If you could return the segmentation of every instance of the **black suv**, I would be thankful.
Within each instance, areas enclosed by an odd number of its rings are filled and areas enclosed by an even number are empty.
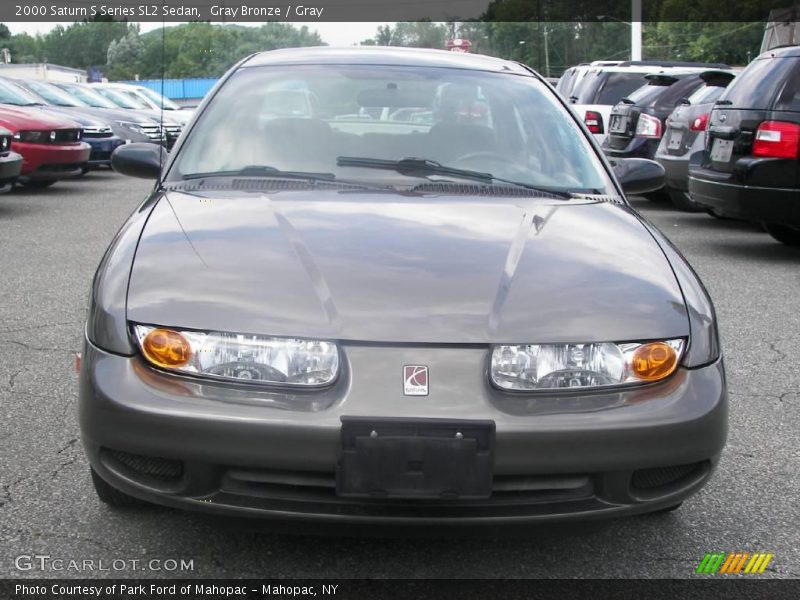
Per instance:
[[[716,103],[710,115],[705,149],[691,156],[689,171],[689,191],[693,200],[718,215],[745,219],[762,223],[767,231],[777,240],[789,245],[800,245],[800,45],[767,51],[753,61],[730,85]]]

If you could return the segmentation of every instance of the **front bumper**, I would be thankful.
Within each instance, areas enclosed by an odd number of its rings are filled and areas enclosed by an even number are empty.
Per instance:
[[[334,523],[374,523],[415,525],[502,524],[635,514],[675,505],[698,490],[708,479],[724,446],[727,430],[727,399],[722,360],[699,369],[681,369],[665,383],[625,391],[535,397],[499,392],[485,380],[486,349],[440,347],[396,348],[344,345],[345,368],[336,383],[325,391],[286,394],[218,384],[160,373],[146,366],[140,358],[108,354],[86,342],[80,380],[80,418],[83,442],[92,467],[111,485],[135,497],[170,506],[224,514]],[[342,416],[481,419],[496,422],[493,494],[486,500],[423,501],[340,498],[334,492]],[[402,364],[429,364],[433,381],[429,397],[409,397],[402,395]]]
[[[12,184],[20,174],[23,160],[21,155],[10,150],[7,154],[0,156],[0,190],[7,187]]]
[[[92,167],[101,166],[110,166],[111,155],[117,147],[124,144],[124,140],[115,135],[104,138],[83,138],[90,146],[90,155],[86,165]]]
[[[91,149],[88,143],[82,142],[62,145],[50,144],[33,144],[14,141],[11,148],[23,156],[21,175],[30,179],[57,179],[81,175],[81,168],[89,159]]]

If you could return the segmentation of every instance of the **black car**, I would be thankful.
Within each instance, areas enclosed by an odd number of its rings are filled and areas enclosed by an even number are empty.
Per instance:
[[[648,83],[636,90],[617,104],[612,110],[609,123],[609,134],[601,147],[608,157],[620,158],[631,157],[654,158],[664,132],[666,119],[680,103],[705,84],[700,71],[651,74],[645,77]]]
[[[719,99],[711,112],[705,149],[691,157],[689,191],[693,200],[719,215],[760,222],[775,239],[788,245],[800,245],[800,118],[800,45],[764,52],[742,72]]]
[[[705,144],[705,132],[707,128],[709,114],[715,102],[722,94],[735,75],[728,71],[709,71],[699,75],[705,84],[687,98],[682,99],[666,121],[664,134],[657,149],[655,159],[666,169],[665,189],[676,207],[688,211],[698,211],[703,209],[692,201],[688,193],[688,168],[691,155],[703,149]]]

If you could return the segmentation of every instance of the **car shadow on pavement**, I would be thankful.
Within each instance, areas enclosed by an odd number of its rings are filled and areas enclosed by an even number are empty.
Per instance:
[[[790,246],[782,244],[774,240],[765,233],[765,238],[763,242],[744,241],[717,241],[714,246],[722,253],[742,259],[775,262],[796,263],[800,262],[800,246]]]

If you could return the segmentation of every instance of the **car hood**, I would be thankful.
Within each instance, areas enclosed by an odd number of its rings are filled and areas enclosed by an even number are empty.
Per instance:
[[[176,327],[274,335],[382,342],[432,343],[569,342],[620,341],[688,336],[688,319],[680,289],[663,252],[636,216],[626,207],[612,203],[511,198],[405,196],[375,192],[332,192],[319,190],[258,193],[223,191],[197,193],[169,192],[157,202],[141,236],[131,273],[127,305],[129,321]]]
[[[73,121],[83,127],[101,127],[108,126],[108,122],[97,118],[84,112],[75,111],[68,108],[46,105],[40,107],[36,107],[48,116],[52,116],[56,118],[64,118]]]
[[[65,128],[75,129],[80,128],[80,125],[72,120],[53,113],[49,114],[42,110],[38,106],[24,107],[20,107],[8,105],[3,105],[0,108],[0,124],[14,132],[21,130],[35,129],[45,129],[52,128],[56,129]]]

